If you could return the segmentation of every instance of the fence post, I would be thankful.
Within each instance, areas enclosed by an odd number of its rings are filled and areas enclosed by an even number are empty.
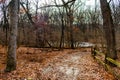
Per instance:
[[[95,59],[95,57],[97,53],[96,54],[97,46],[93,46],[95,47],[91,47],[91,53],[93,58]]]

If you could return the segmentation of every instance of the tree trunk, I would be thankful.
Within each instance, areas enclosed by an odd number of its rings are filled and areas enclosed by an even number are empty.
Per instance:
[[[70,34],[70,45],[71,49],[74,49],[74,45],[73,32],[73,11],[69,8],[68,18],[69,22]]]
[[[73,22],[74,21],[70,20],[70,45],[72,49],[74,49],[74,45],[73,32]]]
[[[62,21],[61,30],[61,35],[59,48],[61,49],[62,48],[62,44],[64,44],[64,22],[63,15],[61,15],[61,23]],[[64,45],[63,46],[64,48]]]
[[[16,53],[17,43],[16,45],[17,41],[17,33],[18,19],[18,0],[11,0],[9,7],[10,22],[10,33],[8,46],[7,59],[7,63],[5,71],[8,72],[12,71],[16,69]]]
[[[112,17],[111,14],[111,12],[110,7],[108,2],[107,4],[107,0],[100,0],[101,7],[101,11],[103,16],[103,24],[104,28],[103,26],[105,32],[105,36],[107,44],[107,50],[106,57],[109,57],[115,60],[116,59],[117,59],[116,44],[115,34],[115,30]],[[114,65],[108,61],[105,59],[106,63],[112,65]]]

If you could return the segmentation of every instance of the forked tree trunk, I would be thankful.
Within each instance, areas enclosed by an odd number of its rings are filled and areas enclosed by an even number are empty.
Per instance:
[[[16,43],[17,39],[17,33],[18,19],[18,0],[11,0],[9,7],[10,22],[10,33],[8,46],[7,59],[7,63],[5,71],[8,72],[12,71],[16,69],[16,53],[17,43],[16,45],[17,41]]]
[[[100,0],[101,7],[101,11],[103,16],[103,24],[104,28],[103,26],[105,32],[105,36],[107,44],[107,49],[106,58],[109,57],[115,60],[116,59],[117,59],[116,45],[115,34],[115,30],[112,17],[111,14],[111,12],[109,4],[107,1],[108,0]],[[105,59],[106,63],[112,65],[114,65],[108,61]]]

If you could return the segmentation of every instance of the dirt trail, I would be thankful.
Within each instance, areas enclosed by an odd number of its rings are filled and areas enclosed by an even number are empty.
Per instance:
[[[67,54],[63,56],[59,57],[48,64],[50,65],[44,68],[43,68],[42,72],[43,71],[44,76],[51,77],[49,78],[56,80],[54,79],[63,80],[114,80],[114,78],[104,70],[102,66],[100,66],[97,64],[96,63],[92,58],[89,52],[74,52],[76,53]],[[44,79],[46,77],[42,78]],[[53,74],[50,73],[55,73]]]
[[[55,51],[45,52],[47,51],[42,51],[35,49],[36,50],[36,54],[35,51],[29,51],[33,49],[31,49],[25,53],[26,49],[22,50],[18,52],[18,57],[17,70],[14,71],[10,73],[5,73],[1,72],[0,76],[0,80],[114,80],[114,77],[110,74],[105,71],[103,67],[97,64],[95,60],[91,57],[90,51],[72,50]]]

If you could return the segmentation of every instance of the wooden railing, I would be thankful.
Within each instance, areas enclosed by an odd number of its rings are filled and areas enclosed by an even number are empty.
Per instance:
[[[103,65],[105,69],[109,72],[114,75],[117,80],[120,80],[120,74],[119,74],[112,69],[114,67],[109,66],[111,65],[106,64],[104,60],[105,60],[105,55],[104,53],[97,51],[99,50],[92,49],[91,53],[94,59],[96,60]],[[115,64],[119,69],[120,67],[120,62],[112,59],[108,57],[106,59],[107,60],[112,63]],[[102,56],[103,60],[101,58]]]

